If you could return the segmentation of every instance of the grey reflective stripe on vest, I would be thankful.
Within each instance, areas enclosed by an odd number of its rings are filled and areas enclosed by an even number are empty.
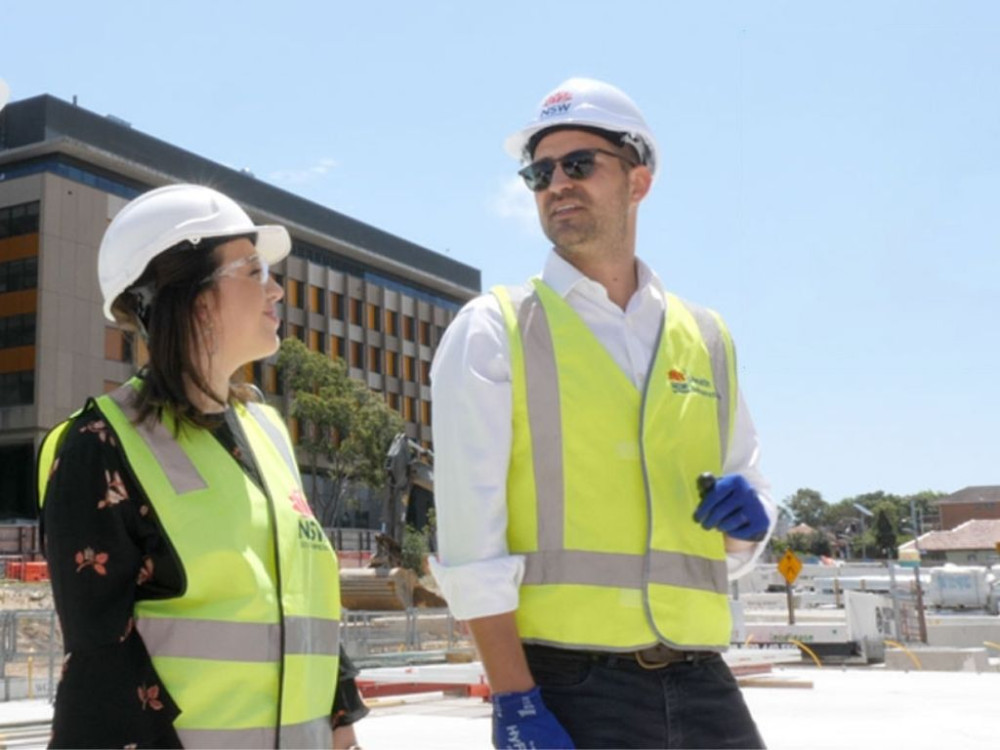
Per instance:
[[[174,437],[160,421],[146,420],[136,425],[137,410],[134,405],[135,390],[127,383],[108,394],[133,424],[137,433],[153,454],[175,493],[179,495],[207,488],[207,483]]]
[[[297,464],[286,439],[280,430],[264,412],[260,405],[252,402],[246,404],[247,409],[277,449],[291,472],[292,476],[298,478],[299,474]]]
[[[205,730],[177,729],[182,745],[187,748],[275,748],[276,730],[272,727],[266,728]],[[332,731],[330,725],[330,717],[323,717],[298,724],[282,726],[278,748],[322,748],[327,749],[332,747]]]
[[[573,550],[551,550],[538,552],[525,553],[525,572],[522,584],[573,584],[638,589],[646,583],[681,586],[725,594],[728,590],[727,562],[708,560],[678,553],[654,550],[649,553],[649,576],[644,580],[644,566],[648,556]]]
[[[562,446],[559,382],[551,331],[540,298],[531,287],[506,287],[516,314],[523,350],[528,418],[531,436],[537,507],[538,546],[542,551],[525,554],[525,573],[522,584],[573,584],[641,589],[648,583],[681,586],[725,594],[728,590],[727,562],[670,552],[652,550],[646,555],[603,553],[564,549],[565,485],[561,450],[551,450],[552,446]],[[708,348],[719,399],[719,425],[724,461],[729,419],[729,385],[726,352],[721,330],[710,311],[684,303],[695,319]],[[651,368],[658,353],[655,349],[650,361]]]
[[[695,320],[709,353],[713,380],[718,397],[717,405],[720,441],[720,460],[724,464],[727,456],[730,431],[730,418],[731,398],[729,376],[728,355],[719,321],[709,310],[684,300],[679,300]]]
[[[137,618],[136,625],[149,653],[155,657],[174,657],[224,661],[277,662],[281,657],[280,639],[281,629],[279,624],[252,623],[197,619],[145,617]],[[305,617],[287,617],[285,621],[285,654],[303,654],[336,656],[339,652],[339,621]]]
[[[517,317],[524,355],[527,405],[530,425],[537,504],[539,511],[537,531],[539,546],[544,549],[561,549],[564,545],[564,468],[562,462],[545,460],[549,453],[547,446],[562,445],[561,417],[558,376],[551,332],[540,298],[532,288],[516,287],[508,289]]]

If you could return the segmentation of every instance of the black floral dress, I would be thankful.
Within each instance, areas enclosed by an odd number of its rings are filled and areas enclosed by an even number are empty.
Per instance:
[[[51,747],[181,748],[173,723],[181,711],[162,684],[142,640],[134,628],[133,612],[136,601],[173,598],[183,594],[184,582],[181,564],[149,501],[131,471],[116,436],[93,403],[88,405],[69,427],[50,475],[42,515],[42,531],[56,606],[63,632],[65,656],[56,698]],[[357,672],[341,650],[341,665],[331,719],[335,726],[352,723],[368,713],[353,682]],[[213,433],[257,485],[262,483],[236,416],[230,408],[216,418]]]

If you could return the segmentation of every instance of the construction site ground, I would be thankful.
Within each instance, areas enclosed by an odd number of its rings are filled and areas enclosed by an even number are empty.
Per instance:
[[[744,687],[744,694],[770,750],[831,750],[845,748],[896,747],[911,750],[958,748],[965,750],[994,750],[1000,746],[1000,722],[996,709],[1000,686],[1000,673],[890,671],[879,667],[825,668],[777,667],[771,675],[776,683],[795,687]],[[404,748],[409,750],[436,749],[474,750],[490,748],[490,709],[481,698],[454,698],[439,692],[372,699],[372,712],[357,728],[360,742],[368,750]],[[25,701],[0,704],[0,746],[8,724],[45,720],[52,715],[48,701]],[[44,747],[40,739],[37,744],[18,747]]]

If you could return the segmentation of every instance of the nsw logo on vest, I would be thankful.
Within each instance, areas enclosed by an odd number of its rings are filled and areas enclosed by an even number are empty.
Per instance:
[[[719,395],[710,380],[687,374],[673,367],[667,374],[667,378],[670,384],[672,392],[676,394],[695,394],[712,398],[718,399]]]
[[[316,520],[309,504],[300,490],[294,489],[289,496],[289,500],[293,508],[300,516],[298,524],[298,536],[301,545],[318,549],[325,549],[325,534],[322,527]]]

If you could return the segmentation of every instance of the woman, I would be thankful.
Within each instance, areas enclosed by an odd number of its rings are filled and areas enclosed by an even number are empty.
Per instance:
[[[66,654],[55,706],[51,747],[346,747],[355,743],[352,723],[367,712],[359,698],[350,665],[338,659],[339,596],[337,559],[304,499],[291,445],[279,414],[256,401],[255,389],[230,382],[244,364],[273,354],[278,346],[276,305],[283,292],[268,271],[290,251],[290,238],[282,226],[256,226],[234,201],[207,186],[175,185],[150,191],[127,204],[110,224],[99,249],[98,267],[106,317],[138,332],[148,342],[149,362],[135,379],[87,404],[46,438],[39,464],[43,532]]]

